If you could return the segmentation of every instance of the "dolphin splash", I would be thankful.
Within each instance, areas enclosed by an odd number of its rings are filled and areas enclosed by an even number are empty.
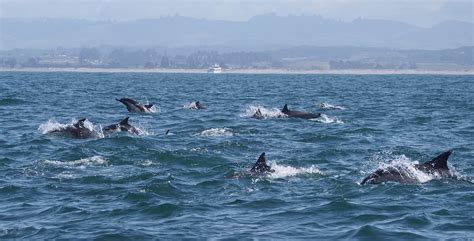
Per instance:
[[[69,136],[74,138],[81,139],[93,138],[100,137],[99,133],[93,129],[89,128],[85,125],[86,118],[84,118],[71,125],[69,125],[55,129],[49,132],[48,133],[48,134],[57,135]]]
[[[406,170],[402,168],[393,167],[389,167],[385,169],[379,169],[362,180],[360,184],[378,184],[391,181],[391,182],[408,183],[418,183],[419,181],[414,177]],[[430,175],[439,175],[443,177],[448,177],[452,176],[447,165],[447,161],[452,152],[453,151],[447,151],[437,156],[431,160],[423,164],[417,164],[412,166],[417,170]]]

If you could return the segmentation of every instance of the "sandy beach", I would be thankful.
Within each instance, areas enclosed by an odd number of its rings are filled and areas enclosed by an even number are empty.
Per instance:
[[[419,74],[426,75],[474,75],[474,70],[467,70],[463,71],[457,70],[392,70],[388,69],[384,70],[355,69],[339,70],[305,70],[283,69],[224,69],[221,74],[330,74],[353,75],[415,75]],[[139,68],[0,68],[0,72],[70,72],[113,73],[190,73],[207,74],[207,69],[180,69],[158,68],[151,69]]]

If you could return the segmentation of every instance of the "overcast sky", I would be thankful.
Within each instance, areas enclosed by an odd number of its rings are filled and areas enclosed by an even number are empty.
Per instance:
[[[363,18],[396,20],[421,26],[430,26],[445,20],[457,20],[474,22],[473,11],[473,0],[219,0],[103,0],[0,0],[1,17],[14,18],[20,17],[25,18],[39,17],[114,20],[127,20],[149,18],[158,18],[162,16],[179,15],[199,18],[244,21],[256,15],[274,13],[281,16],[294,15],[320,15],[327,18],[349,21],[359,17]]]

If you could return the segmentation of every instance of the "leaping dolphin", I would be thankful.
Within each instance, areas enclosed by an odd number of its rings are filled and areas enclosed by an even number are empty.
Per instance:
[[[385,169],[379,169],[362,180],[361,184],[378,184],[389,181],[403,183],[417,183],[418,181],[415,177],[408,175],[411,174],[402,168],[390,167]],[[427,174],[434,175],[432,174],[440,175],[444,177],[448,176],[452,176],[447,165],[447,160],[452,152],[451,150],[441,154],[437,156],[431,160],[423,164],[418,164],[414,165],[414,168]]]
[[[286,103],[281,112],[285,114],[290,117],[296,118],[311,119],[319,118],[322,115],[320,114],[315,114],[307,112],[297,111],[293,111],[288,109],[287,105]]]
[[[83,124],[86,120],[86,118],[84,118],[71,125],[54,130],[53,130],[49,132],[50,134],[61,135],[65,135],[80,139],[93,138],[97,137],[100,135],[94,130],[92,130],[88,128]]]
[[[135,135],[139,135],[140,133],[138,129],[133,126],[129,124],[128,119],[129,121],[129,117],[126,117],[126,118],[119,122],[120,123],[110,125],[103,128],[103,131],[106,132],[116,132],[123,131],[128,132]]]
[[[132,99],[128,98],[122,98],[120,99],[115,99],[118,101],[124,104],[129,112],[151,112],[151,109],[153,105],[154,104],[144,105]]]

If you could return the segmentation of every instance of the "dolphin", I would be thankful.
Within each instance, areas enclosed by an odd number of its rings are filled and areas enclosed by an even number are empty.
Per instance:
[[[120,123],[110,125],[103,128],[103,131],[106,132],[116,132],[123,131],[128,132],[132,134],[139,135],[140,133],[138,129],[133,126],[129,124],[129,117],[126,117],[126,118],[119,122]]]
[[[196,101],[192,103],[189,108],[192,109],[198,109],[196,110],[202,109],[206,109],[206,107],[202,105],[201,105],[199,101]]]
[[[86,118],[84,118],[71,125],[54,130],[50,131],[51,134],[64,135],[70,136],[74,138],[81,139],[94,138],[99,136],[99,135],[95,130],[91,130],[83,125],[86,120]]]
[[[196,108],[199,109],[206,109],[206,107],[202,105],[201,105],[199,101],[196,101],[195,104]]]
[[[411,176],[407,171],[402,168],[393,167],[389,167],[385,169],[379,169],[362,180],[360,184],[378,184],[389,181],[403,183],[417,183],[418,181],[415,177]],[[435,157],[431,160],[422,164],[418,164],[414,165],[414,168],[424,173],[432,175],[435,174],[440,175],[446,177],[452,176],[447,165],[447,161],[452,152],[451,150],[443,153]]]
[[[251,118],[258,119],[264,119],[264,116],[261,112],[259,108],[258,108],[256,112],[255,111],[254,115],[251,116]]]
[[[122,98],[120,99],[115,99],[118,101],[124,104],[129,112],[151,112],[151,108],[153,105],[154,104],[144,105],[132,99],[128,98]]]
[[[315,114],[307,112],[297,111],[293,111],[288,109],[287,105],[286,103],[281,112],[289,116],[290,117],[298,118],[309,119],[319,118],[322,115],[320,114]]]
[[[275,172],[275,170],[271,169],[271,167],[266,163],[265,152],[263,152],[259,157],[258,159],[252,168],[248,171],[237,173],[235,173],[231,176],[228,178],[235,178],[246,177],[251,176],[249,177],[256,176],[263,176]]]

